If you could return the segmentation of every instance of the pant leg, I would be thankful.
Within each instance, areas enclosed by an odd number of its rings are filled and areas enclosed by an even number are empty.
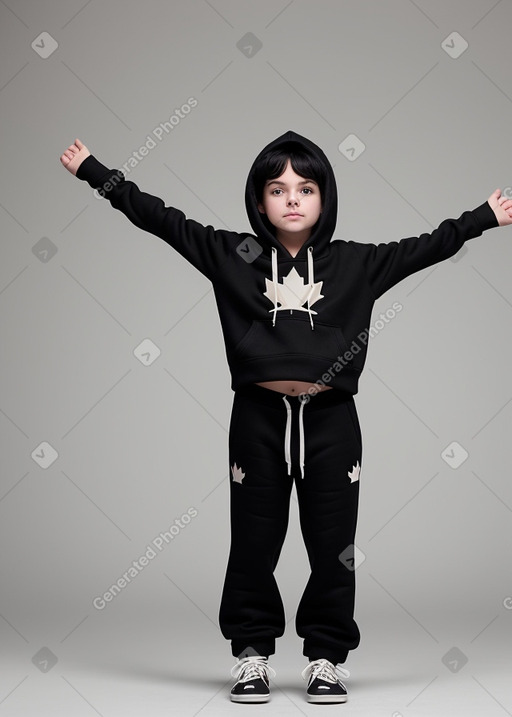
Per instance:
[[[239,656],[250,648],[247,654],[269,655],[275,653],[275,639],[283,635],[285,627],[284,605],[273,573],[277,564],[288,526],[290,496],[293,479],[287,472],[283,451],[286,412],[283,406],[270,406],[236,392],[234,398],[229,431],[229,460],[231,543],[219,614],[219,622],[222,635],[231,641],[232,655]],[[270,391],[260,387],[260,391]]]
[[[357,521],[359,486],[359,472],[362,462],[362,443],[360,427],[353,397],[335,405],[313,408],[315,397],[305,406],[303,417],[305,444],[305,474],[303,480],[298,473],[295,478],[299,505],[300,524],[311,568],[311,574],[299,604],[296,619],[297,634],[304,639],[303,654],[311,660],[324,657],[336,664],[345,662],[349,651],[355,649],[360,641],[360,631],[354,619],[355,593],[355,573],[353,563],[346,557],[353,554]]]

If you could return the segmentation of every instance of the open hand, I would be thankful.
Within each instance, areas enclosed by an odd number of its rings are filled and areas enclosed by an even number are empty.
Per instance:
[[[503,226],[512,224],[512,199],[507,196],[501,196],[501,190],[497,188],[489,198],[488,203],[493,210],[498,220],[499,226]]]
[[[77,138],[74,144],[70,145],[66,151],[61,155],[60,160],[63,166],[75,176],[78,169],[83,160],[91,154],[87,147]]]

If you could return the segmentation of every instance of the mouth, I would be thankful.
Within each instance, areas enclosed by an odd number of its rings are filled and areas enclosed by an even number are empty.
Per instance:
[[[292,212],[285,215],[284,214],[285,218],[302,217],[303,217],[303,215],[299,213],[295,212]]]

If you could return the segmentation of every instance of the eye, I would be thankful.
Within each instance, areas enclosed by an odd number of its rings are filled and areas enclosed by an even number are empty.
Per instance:
[[[276,192],[282,192],[282,190],[278,188],[275,189],[270,192],[272,193],[270,194],[275,195]]]
[[[307,192],[308,195],[313,193],[313,189],[309,187],[304,187],[302,191],[305,192]]]

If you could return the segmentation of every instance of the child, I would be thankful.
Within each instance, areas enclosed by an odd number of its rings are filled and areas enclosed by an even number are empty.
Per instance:
[[[454,255],[467,240],[481,235],[487,229],[512,223],[512,202],[497,189],[483,204],[455,219],[446,219],[431,233],[380,244],[332,240],[337,214],[337,188],[331,165],[322,150],[308,139],[290,130],[263,148],[250,169],[245,190],[246,209],[254,234],[220,230],[201,225],[125,179],[123,173],[101,164],[77,138],[59,159],[68,170],[100,192],[135,225],[162,238],[212,282],[219,312],[234,394],[229,430],[231,545],[219,613],[220,628],[237,660],[231,672],[238,678],[230,693],[233,702],[262,702],[270,700],[269,676],[276,673],[267,661],[285,627],[284,609],[274,574],[287,529],[290,493],[295,481],[302,533],[312,571],[296,613],[296,627],[308,664],[301,674],[307,680],[306,699],[310,702],[345,702],[348,693],[336,670],[346,677],[351,673],[339,666],[358,645],[361,637],[354,618],[355,576],[353,559],[362,453],[362,438],[354,398],[366,357],[371,311],[376,300],[403,278]]]

